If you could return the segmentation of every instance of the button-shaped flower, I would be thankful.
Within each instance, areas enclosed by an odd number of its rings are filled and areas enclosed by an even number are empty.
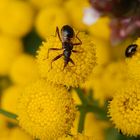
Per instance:
[[[80,45],[73,45],[73,49],[72,49],[70,57],[73,61],[73,63],[69,61],[68,65],[64,68],[64,57],[65,59],[64,53],[64,49],[60,49],[62,48],[62,42],[60,41],[58,36],[50,36],[45,43],[44,41],[41,47],[39,51],[38,50],[37,60],[41,76],[51,82],[55,84],[60,84],[65,85],[69,87],[70,86],[75,87],[85,81],[88,76],[92,71],[96,64],[96,55],[94,42],[92,40],[89,36],[82,32],[81,31],[78,35],[78,38],[81,40],[82,44]],[[74,43],[78,43],[79,41],[75,35],[73,42]],[[50,48],[56,48],[61,50],[50,50]],[[53,61],[57,56],[61,56],[59,59],[58,58],[54,61]]]
[[[25,88],[25,89],[19,101],[18,108],[18,115],[19,125],[26,131],[33,136],[33,137],[38,138],[41,140],[48,139],[46,140],[58,139],[56,138],[61,137],[64,135],[68,134],[75,118],[75,105],[72,98],[70,93],[68,93],[66,89],[62,86],[50,85],[45,81],[47,80],[39,80],[34,83]]]
[[[135,81],[131,81],[127,83],[126,86],[121,88],[116,91],[116,95],[115,95],[113,100],[110,102],[109,111],[109,112],[111,119],[115,125],[116,128],[120,130],[124,134],[132,136],[136,136],[140,135],[140,88],[139,83],[138,83]]]

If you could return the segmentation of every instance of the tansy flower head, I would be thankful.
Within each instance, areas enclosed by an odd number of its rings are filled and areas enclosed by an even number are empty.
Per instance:
[[[106,16],[107,17],[102,17],[98,19],[100,20],[96,20],[98,21],[89,27],[89,31],[92,35],[100,38],[104,40],[109,40],[110,36],[110,27],[109,29],[110,18]],[[101,32],[104,31],[104,33]]]
[[[62,48],[62,44],[58,37],[52,36],[51,35],[48,39],[47,37],[47,42],[44,42],[39,51],[38,50],[37,60],[41,76],[45,78],[49,81],[56,84],[62,84],[68,86],[73,86],[73,87],[77,86],[81,83],[84,82],[87,77],[95,66],[96,64],[96,57],[95,48],[93,42],[89,36],[82,32],[81,31],[78,35],[78,37],[82,42],[82,45],[73,45],[73,49],[75,52],[76,53],[72,52],[71,53],[70,57],[74,64],[73,65],[70,61],[64,69],[64,58],[65,58],[63,53],[64,51],[65,50],[60,48]],[[52,63],[52,62],[52,60],[58,56],[62,55],[61,54],[63,55],[58,59]],[[79,43],[78,39],[77,40],[75,36],[73,43]],[[47,51],[51,48],[55,48],[60,49],[62,50],[50,50],[49,52]],[[52,68],[51,65],[51,63],[52,64]]]
[[[32,26],[33,20],[33,9],[29,3],[25,1],[17,0],[11,1],[7,0],[9,1],[2,7],[2,10],[0,10],[0,28],[2,32],[11,36],[18,37],[22,37],[29,32]]]
[[[22,88],[16,85],[14,86],[12,86],[3,91],[1,103],[1,108],[8,111],[16,114],[17,112],[17,107],[18,99],[21,93],[22,89]]]
[[[63,0],[28,0],[36,7],[34,8],[40,9],[44,8],[49,5],[49,6],[56,5],[58,6],[62,4]]]
[[[116,128],[120,130],[121,130],[122,133],[127,135],[136,136],[140,135],[140,87],[138,82],[136,81],[129,81],[126,85],[125,87],[120,88],[117,90],[115,95],[113,99],[110,103],[109,108],[109,114],[111,118],[111,119],[115,125]]]
[[[110,62],[111,58],[110,46],[109,41],[110,40],[101,39],[103,38],[98,38],[98,36],[91,35],[92,39],[94,43],[94,45],[95,43],[97,47],[96,48],[96,52],[98,63],[98,65],[108,64],[106,63]]]
[[[11,66],[15,59],[22,53],[23,49],[22,46],[23,48],[21,40],[13,38],[8,37],[3,35],[0,35],[0,75],[4,75],[8,74]]]
[[[24,86],[22,85],[26,85],[36,80],[39,76],[38,70],[37,69],[37,65],[34,57],[30,55],[26,54],[22,54],[24,55],[21,55],[14,61],[12,67],[11,65],[10,75],[11,79],[14,83]]]
[[[38,80],[38,81],[26,87],[19,101],[18,108],[18,115],[19,125],[26,131],[34,137],[38,138],[42,140],[46,139],[48,140],[57,139],[57,138],[69,133],[70,130],[72,125],[75,118],[75,106],[72,98],[70,93],[68,93],[66,89],[62,86],[53,85],[49,85],[46,81],[47,80]]]
[[[61,27],[65,24],[68,24],[69,22],[68,18],[65,12],[64,13],[64,8],[63,10],[61,6],[61,8],[57,6],[49,6],[51,7],[47,7],[44,9],[40,10],[39,14],[37,16],[35,24],[36,29],[38,33],[42,38],[46,38],[47,36],[54,35],[55,33],[56,26]]]
[[[140,81],[140,38],[138,38],[133,44],[129,45],[127,49],[126,50],[126,58],[127,56],[126,60],[128,72],[128,74],[130,77]]]
[[[102,84],[103,89],[101,89],[105,91],[107,96],[105,97],[109,96],[107,97],[113,97],[113,95],[114,91],[120,87],[122,87],[124,84],[128,79],[126,72],[126,66],[124,62],[122,61],[115,61],[117,62],[113,62],[108,65],[107,66],[104,71],[102,68],[103,72],[103,76],[102,78],[103,86]]]
[[[81,0],[75,0],[77,1],[73,0],[67,0],[69,1],[65,1],[64,6],[69,18],[70,18],[71,22],[71,23],[76,29],[81,30],[85,30],[87,29],[87,25],[86,24],[85,25],[83,21],[84,13],[86,8],[89,8],[89,2],[87,0],[83,0],[81,3]]]

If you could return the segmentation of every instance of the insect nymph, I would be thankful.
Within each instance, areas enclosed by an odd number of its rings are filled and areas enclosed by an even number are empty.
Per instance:
[[[65,68],[70,61],[73,65],[75,65],[74,61],[70,58],[71,56],[72,51],[74,53],[79,53],[79,51],[75,50],[73,50],[73,46],[76,45],[81,45],[82,43],[82,42],[78,37],[78,35],[79,31],[75,36],[75,33],[73,29],[73,28],[68,25],[64,25],[61,29],[61,32],[59,32],[59,28],[57,26],[56,29],[56,35],[58,35],[59,39],[60,40],[62,44],[62,48],[49,48],[48,50],[48,54],[49,56],[49,51],[52,50],[63,50],[63,52],[64,53],[60,54],[53,59],[52,58],[51,65],[51,69],[52,67],[52,63],[63,56],[64,56],[64,65],[63,69],[65,69]],[[73,43],[73,38],[77,38],[79,42],[77,43]]]

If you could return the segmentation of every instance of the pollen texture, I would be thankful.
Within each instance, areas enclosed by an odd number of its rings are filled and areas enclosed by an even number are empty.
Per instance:
[[[70,130],[72,125],[75,118],[75,114],[76,108],[75,110],[75,105],[71,96],[63,86],[50,85],[44,80],[39,80],[36,82],[26,87],[19,101],[18,108],[18,116],[19,124],[23,129],[34,137],[39,139],[42,140],[46,140],[58,139],[58,137],[62,137],[62,136],[67,134]]]
[[[77,86],[86,80],[87,76],[91,73],[96,64],[96,55],[94,43],[90,37],[84,33],[82,32],[81,31],[78,35],[79,39],[82,41],[82,45],[74,45],[73,50],[78,51],[76,52],[72,52],[70,57],[73,61],[74,63],[73,65],[70,61],[64,70],[64,55],[62,55],[62,57],[53,62],[52,61],[54,58],[63,53],[64,50],[50,50],[48,54],[49,47],[50,48],[62,48],[62,44],[58,37],[52,36],[48,37],[46,42],[43,43],[38,52],[37,59],[38,64],[41,76],[51,82],[57,84],[62,84],[68,86],[76,87]],[[78,39],[77,40],[75,36],[74,42],[73,40],[74,43],[78,43],[79,42]],[[51,65],[51,61],[52,63],[52,68]]]
[[[126,84],[126,86],[122,88],[117,91],[115,97],[114,95],[114,99],[110,102],[109,110],[109,114],[113,123],[114,123],[116,128],[122,132],[123,134],[133,136],[138,136],[140,133],[140,88],[139,83],[131,81],[130,83]]]

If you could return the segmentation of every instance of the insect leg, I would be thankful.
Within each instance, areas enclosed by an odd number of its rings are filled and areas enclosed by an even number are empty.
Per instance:
[[[51,69],[52,67],[52,63],[64,55],[62,54],[61,54],[57,56],[51,61]]]
[[[70,58],[69,57],[69,61],[65,61],[64,64],[63,70],[64,70],[68,63],[69,62],[70,62],[74,65],[75,65],[74,61]]]
[[[63,70],[64,70],[68,63],[68,61],[65,61],[64,64]]]
[[[50,48],[48,49],[47,58],[49,58],[49,52],[52,50],[63,50],[63,48]]]
[[[72,52],[77,53],[82,53],[82,51],[72,50]]]
[[[74,65],[75,65],[74,61],[70,58],[69,57],[69,61]]]
[[[82,45],[82,41],[80,40],[78,36],[79,32],[79,30],[76,35],[77,40],[78,38],[79,43],[75,43],[72,45]]]
[[[60,36],[59,28],[57,26],[56,29],[55,36],[58,35],[60,41],[62,42],[62,40]]]

